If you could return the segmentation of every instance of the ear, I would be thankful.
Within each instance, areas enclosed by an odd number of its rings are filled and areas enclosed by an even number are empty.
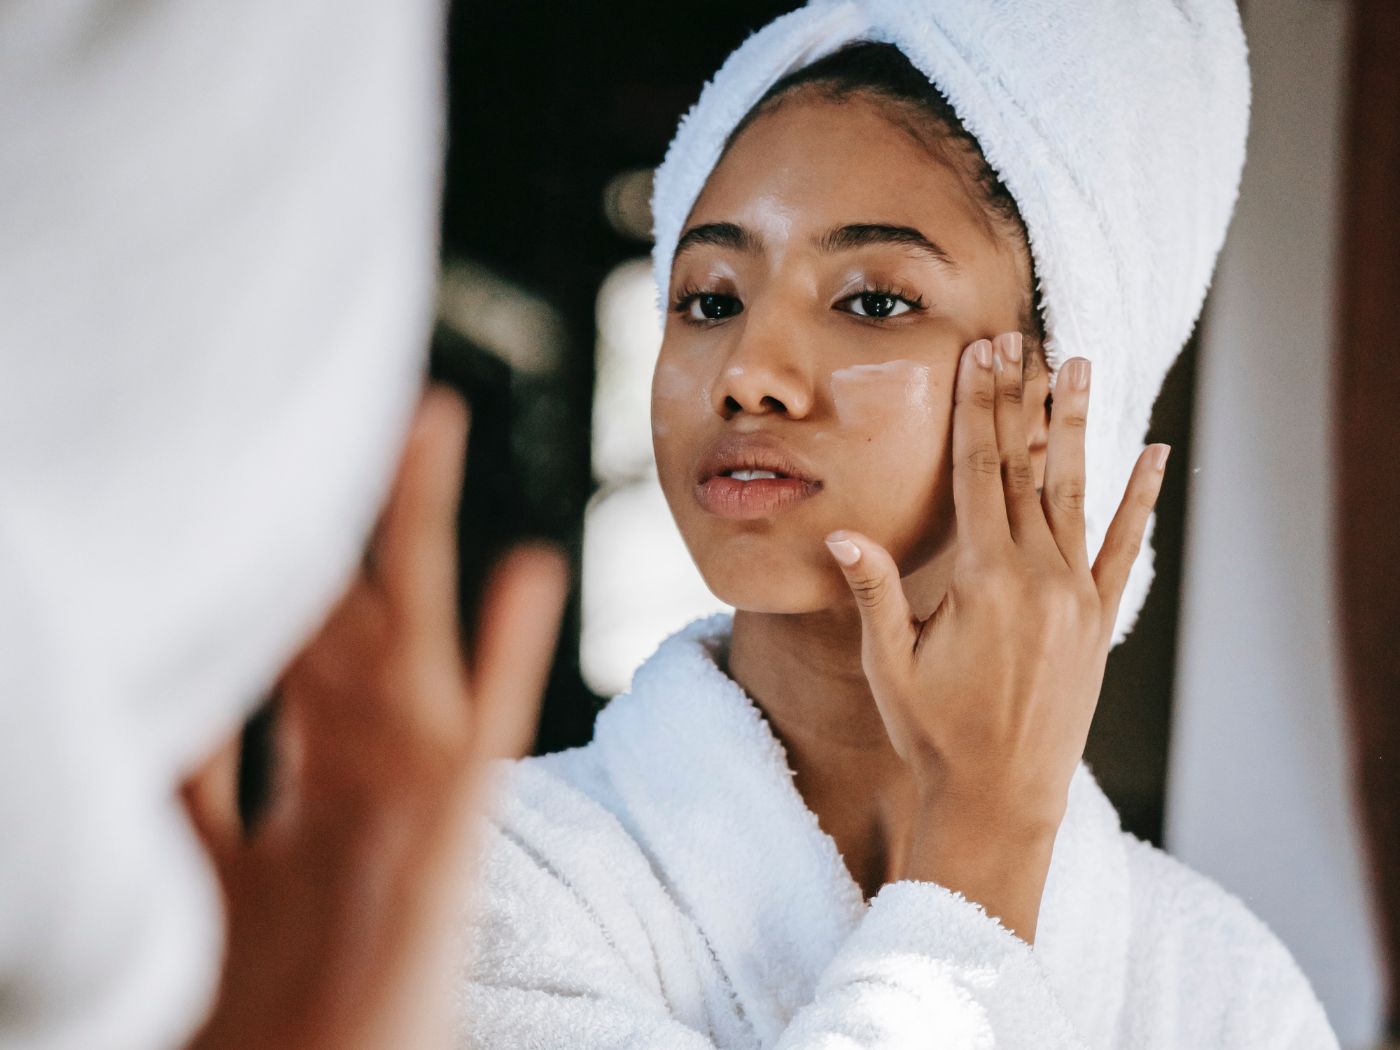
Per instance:
[[[1026,355],[1023,382],[1023,420],[1027,437],[1031,464],[1037,490],[1043,488],[1047,453],[1050,410],[1049,372],[1040,353]]]

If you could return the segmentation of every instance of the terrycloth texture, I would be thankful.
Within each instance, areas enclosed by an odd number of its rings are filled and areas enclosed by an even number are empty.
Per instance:
[[[437,0],[374,0],[369,3],[153,0],[7,0],[0,4],[0,687],[0,1047],[93,1049],[180,1047],[207,1005],[219,963],[221,926],[215,884],[182,814],[176,787],[191,765],[236,727],[348,578],[383,495],[420,382],[432,309],[440,154],[440,12]]]
[[[462,1002],[464,1044],[479,1047],[663,1050],[844,1048],[848,1050],[1027,1048],[1042,1050],[1323,1050],[1336,1046],[1318,1002],[1285,950],[1235,898],[1119,829],[1116,815],[1085,768],[1077,772],[1054,851],[1034,951],[967,900],[931,883],[903,882],[886,886],[868,906],[839,854],[795,790],[783,750],[755,706],[715,663],[730,622],[722,616],[699,622],[668,640],[637,673],[632,690],[605,708],[589,746],[509,767],[491,831]]]
[[[857,39],[893,43],[943,92],[1015,199],[1026,225],[1042,298],[1051,376],[1068,357],[1084,356],[1095,362],[1086,454],[1086,521],[1090,554],[1098,551],[1142,441],[1161,382],[1197,320],[1236,199],[1244,158],[1250,94],[1245,42],[1234,0],[816,0],[755,33],[725,62],[682,123],[654,182],[655,280],[665,304],[674,250],[685,222],[732,129],[773,82]],[[1153,566],[1149,532],[1124,593],[1114,642],[1130,632],[1150,586]]]

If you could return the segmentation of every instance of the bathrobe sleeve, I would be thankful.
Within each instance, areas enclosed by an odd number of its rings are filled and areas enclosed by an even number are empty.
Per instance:
[[[463,1002],[464,1045],[479,1047],[653,1048],[657,1050],[712,1050],[772,1046],[780,1050],[889,1050],[913,1046],[955,1050],[989,1047],[1079,1050],[1083,1048],[1030,948],[965,899],[931,883],[899,883],[885,887],[822,974],[813,996],[779,1033],[757,1032],[701,934],[660,881],[632,838],[610,816],[578,799],[557,797],[547,807],[513,803],[508,822],[494,825],[487,846],[482,899],[477,904],[473,957]]]
[[[963,896],[931,883],[901,882],[884,886],[860,924],[823,973],[812,1002],[795,1016],[778,1045],[783,1050],[814,1047],[889,1048],[915,1045],[948,1050],[994,1046],[1077,1050],[1084,1047],[1029,947]]]

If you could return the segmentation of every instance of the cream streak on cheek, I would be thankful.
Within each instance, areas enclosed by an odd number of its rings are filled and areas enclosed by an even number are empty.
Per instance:
[[[653,407],[652,418],[653,433],[661,437],[671,430],[662,417],[677,410],[674,405],[686,406],[685,412],[699,411],[702,415],[709,412],[711,387],[709,383],[699,382],[685,370],[675,365],[662,362],[657,367],[653,377],[652,394]]]
[[[653,381],[653,397],[658,400],[685,400],[694,395],[695,385],[690,377],[682,368],[663,362],[657,365]]]
[[[921,428],[933,419],[935,411],[930,367],[913,361],[896,360],[888,362],[855,365],[833,371],[830,380],[831,397],[838,422],[844,429],[878,431],[887,430],[895,419],[906,420]]]

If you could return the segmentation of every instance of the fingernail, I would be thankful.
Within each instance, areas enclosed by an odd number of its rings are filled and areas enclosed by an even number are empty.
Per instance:
[[[990,368],[992,364],[992,346],[989,340],[982,339],[977,341],[973,344],[973,349],[974,355],[979,365],[984,368]]]
[[[841,538],[835,539],[829,538],[824,541],[838,562],[847,567],[852,566],[858,562],[861,556],[861,552],[858,546],[849,539]]]
[[[1002,350],[1007,361],[1014,365],[1020,363],[1022,354],[1022,335],[1018,332],[1011,332],[1004,336],[1002,342]]]
[[[1088,387],[1090,376],[1090,362],[1083,358],[1075,358],[1066,364],[1066,373],[1072,390],[1083,390]]]
[[[1171,449],[1170,445],[1164,444],[1158,444],[1153,447],[1152,461],[1155,468],[1159,472],[1163,471],[1167,462]]]

